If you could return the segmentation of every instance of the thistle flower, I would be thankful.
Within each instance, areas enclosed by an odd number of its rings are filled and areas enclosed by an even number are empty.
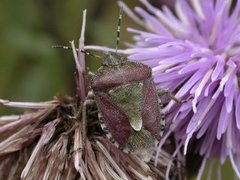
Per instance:
[[[240,24],[239,26],[240,1],[216,0],[203,1],[199,0],[186,1],[184,0],[177,0],[175,6],[175,12],[172,12],[167,6],[163,6],[161,10],[154,7],[146,0],[140,0],[146,7],[147,11],[140,7],[136,7],[135,11],[139,16],[135,14],[124,4],[120,2],[126,12],[135,22],[144,27],[146,31],[128,28],[128,31],[136,34],[133,36],[134,44],[129,44],[129,49],[118,51],[127,55],[130,60],[142,62],[152,67],[155,82],[157,87],[169,89],[177,98],[190,100],[186,103],[180,105],[172,101],[167,104],[165,108],[168,126],[168,130],[164,139],[173,131],[179,142],[179,146],[184,145],[184,153],[186,154],[190,146],[191,142],[198,142],[197,152],[204,158],[201,169],[198,176],[200,178],[205,165],[206,160],[213,157],[218,158],[222,164],[229,158],[236,174],[240,179],[240,147],[239,143],[240,139],[240,83],[239,79],[240,75]]]
[[[105,137],[98,121],[98,112],[94,99],[87,98],[85,71],[85,58],[83,53],[77,54],[73,41],[71,43],[76,64],[77,74],[77,94],[75,98],[69,97],[55,98],[52,101],[35,103],[29,102],[16,102],[0,99],[0,105],[29,109],[25,114],[14,116],[0,116],[0,175],[1,179],[77,179],[144,179],[164,179],[164,175],[170,161],[176,160],[171,157],[171,151],[162,150],[156,166],[153,165],[154,156],[150,162],[146,163],[136,156],[131,154],[126,154],[116,147]],[[183,164],[175,161],[171,166],[171,177],[184,176]],[[79,48],[84,49],[84,33],[86,21],[86,10],[83,16],[83,22]]]

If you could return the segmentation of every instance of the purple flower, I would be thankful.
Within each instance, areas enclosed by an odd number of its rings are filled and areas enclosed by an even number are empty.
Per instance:
[[[140,0],[146,7],[148,11],[136,6],[135,11],[139,16],[136,15],[123,4],[124,10],[133,20],[146,29],[145,31],[128,28],[128,31],[134,33],[133,39],[135,43],[129,45],[130,48],[119,52],[127,54],[130,60],[142,62],[152,67],[155,82],[158,87],[169,89],[177,98],[184,99],[191,99],[186,103],[179,105],[172,101],[168,103],[165,109],[169,126],[169,132],[166,133],[166,137],[173,131],[176,137],[183,146],[185,155],[191,142],[197,140],[199,144],[197,151],[204,158],[201,170],[198,177],[200,177],[205,165],[206,160],[213,157],[219,158],[222,165],[229,158],[237,175],[240,179],[240,142],[240,92],[239,88],[240,84],[240,24],[239,26],[240,1],[233,2],[226,0],[194,0],[190,1],[180,0],[176,1],[174,14],[167,6],[163,6],[161,10],[154,7],[145,0]]]

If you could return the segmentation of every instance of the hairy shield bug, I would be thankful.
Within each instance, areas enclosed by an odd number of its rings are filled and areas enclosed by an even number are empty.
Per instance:
[[[152,72],[151,68],[141,63],[128,61],[126,57],[117,53],[117,49],[119,41],[121,19],[122,15],[122,8],[121,8],[118,22],[117,43],[116,52],[106,52],[102,57],[102,65],[93,77],[91,81],[91,87],[94,93],[96,102],[99,110],[99,117],[103,130],[107,132],[107,136],[118,146],[122,149],[128,152],[132,152],[139,155],[147,161],[150,159],[153,150],[163,133],[165,123],[164,120],[164,115],[161,109],[161,103],[158,97],[157,91],[154,85],[152,77]]]
[[[127,61],[125,57],[116,53],[108,52],[102,56],[102,66],[98,69],[91,82],[91,86],[95,95],[95,99],[100,112],[100,119],[106,124],[107,130],[111,133],[112,137],[117,143],[119,147],[141,155],[148,153],[148,151],[155,147],[155,143],[159,140],[163,132],[164,125],[163,116],[161,112],[159,101],[156,89],[153,82],[151,68],[141,63]]]

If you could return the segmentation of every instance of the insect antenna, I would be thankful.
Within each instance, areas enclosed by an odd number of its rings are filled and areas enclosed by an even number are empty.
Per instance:
[[[94,54],[88,51],[84,50],[81,49],[80,51],[85,54],[93,57],[100,58],[101,58],[101,56]],[[68,46],[58,45],[53,45],[52,48],[59,48],[63,49],[72,50],[72,47]],[[76,49],[76,51],[79,51],[79,49]]]
[[[120,40],[120,34],[121,26],[123,11],[123,6],[120,7],[118,22],[117,31],[116,49],[115,53],[116,52],[117,53],[118,48]],[[120,0],[122,1],[124,0]]]

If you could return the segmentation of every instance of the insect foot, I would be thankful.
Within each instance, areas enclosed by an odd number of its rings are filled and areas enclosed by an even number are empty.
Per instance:
[[[164,89],[158,88],[157,91],[159,97],[166,96],[172,100],[173,100],[177,103],[182,103],[180,104],[188,102],[190,99],[191,98],[182,100],[174,96],[169,89]]]

